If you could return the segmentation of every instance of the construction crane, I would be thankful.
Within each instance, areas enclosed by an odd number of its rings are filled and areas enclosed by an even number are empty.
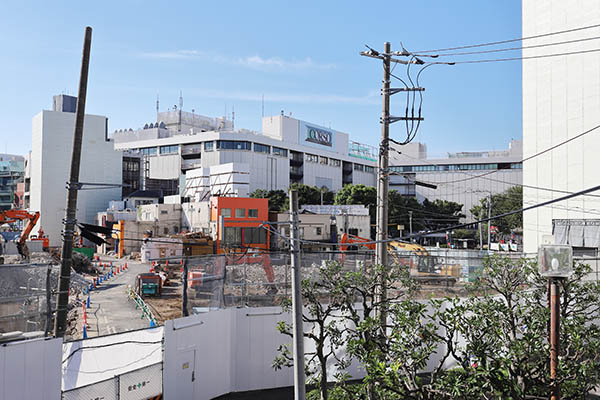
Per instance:
[[[14,209],[10,210],[0,211],[0,225],[8,223],[8,224],[27,220],[27,223],[23,229],[19,238],[16,242],[18,252],[24,260],[29,260],[29,250],[27,247],[26,242],[31,232],[37,223],[40,217],[40,213],[38,212],[30,213],[25,210]]]

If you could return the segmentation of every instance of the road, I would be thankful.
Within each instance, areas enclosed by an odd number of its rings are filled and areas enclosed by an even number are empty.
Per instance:
[[[107,281],[102,282],[100,286],[90,292],[91,305],[87,311],[88,325],[88,337],[102,336],[127,331],[149,327],[149,322],[147,318],[142,318],[142,314],[139,310],[135,308],[135,303],[128,299],[127,290],[128,285],[134,286],[135,277],[142,272],[148,272],[149,266],[139,262],[127,260],[128,269],[124,272],[115,275]],[[126,261],[117,261],[106,258],[102,259],[109,264],[113,260],[113,266],[123,265]],[[107,271],[111,268],[107,267]]]

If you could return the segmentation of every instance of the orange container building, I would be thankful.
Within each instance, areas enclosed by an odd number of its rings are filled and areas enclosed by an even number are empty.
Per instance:
[[[269,234],[267,229],[261,225],[268,220],[268,199],[231,197],[212,197],[210,201],[211,203],[211,221],[217,224],[217,239],[216,244],[217,254],[223,253],[225,249],[258,250],[260,249],[269,250]]]

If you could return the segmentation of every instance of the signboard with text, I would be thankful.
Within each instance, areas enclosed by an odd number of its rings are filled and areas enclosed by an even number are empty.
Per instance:
[[[305,145],[326,150],[333,151],[335,150],[335,131],[313,124],[309,124],[299,120],[299,143]]]

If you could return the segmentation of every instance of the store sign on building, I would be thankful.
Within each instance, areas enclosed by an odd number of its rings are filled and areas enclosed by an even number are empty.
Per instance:
[[[332,139],[333,135],[332,132],[317,128],[312,126],[306,125],[306,141],[322,145],[332,147]]]

